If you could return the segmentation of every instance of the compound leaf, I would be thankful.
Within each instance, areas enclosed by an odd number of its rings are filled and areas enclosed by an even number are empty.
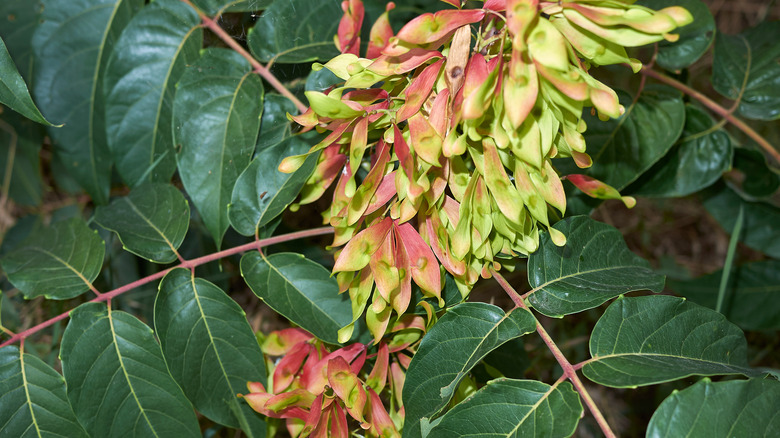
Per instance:
[[[128,436],[139,437],[160,436],[201,437],[196,417],[191,405],[169,373],[151,329],[133,316],[121,311],[111,311],[104,303],[86,303],[71,311],[71,320],[63,335],[61,353],[63,373],[67,382],[68,397],[80,422],[91,436]]]
[[[297,114],[298,111],[294,103],[287,98],[278,94],[268,94],[265,97],[259,137],[255,153],[259,153],[266,149],[278,144],[292,136],[292,122],[287,118],[287,114]]]
[[[95,214],[95,221],[104,228],[116,232],[125,249],[151,261],[159,263],[168,263],[177,259],[177,250],[183,241],[188,229],[190,212],[187,202],[179,190],[171,185],[160,183],[147,183],[132,190],[129,195],[115,200],[108,206],[99,206]]]
[[[0,38],[0,103],[5,105],[24,116],[39,123],[47,125],[53,125],[47,121],[36,106],[31,97],[26,83],[17,69],[10,55],[2,38]]]
[[[658,52],[656,56],[656,63],[669,71],[678,71],[688,67],[699,59],[709,48],[715,38],[716,28],[714,18],[707,5],[700,0],[641,0],[638,4],[657,10],[674,6],[681,6],[693,15],[693,21],[689,24],[674,30],[673,33],[679,35],[679,39],[675,43],[663,40],[658,43]]]
[[[747,345],[743,332],[719,313],[680,298],[664,295],[628,298],[622,297],[610,305],[593,330],[590,341],[590,352],[593,358],[587,362],[583,368],[584,375],[593,382],[612,387],[629,387],[661,383],[693,375],[746,374],[755,374],[748,366],[746,357]]]
[[[595,307],[623,293],[640,290],[662,291],[665,277],[654,272],[648,262],[630,251],[618,230],[608,225],[583,216],[575,216],[559,221],[554,227],[568,237],[565,246],[559,247],[552,242],[548,232],[541,235],[539,249],[528,257],[528,280],[533,290],[529,299],[534,308],[547,316],[556,317],[579,312]]]

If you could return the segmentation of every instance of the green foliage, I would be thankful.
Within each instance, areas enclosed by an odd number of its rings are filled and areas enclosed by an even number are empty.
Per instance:
[[[384,2],[366,1],[363,27],[354,20],[362,2],[339,0],[3,0],[0,13],[0,436],[136,437],[273,436],[288,432],[314,436],[343,427],[363,436],[443,437],[566,436],[612,433],[605,411],[614,389],[663,384],[637,407],[625,405],[627,419],[655,410],[648,424],[611,424],[617,435],[676,436],[771,436],[779,430],[776,334],[780,327],[780,173],[776,142],[780,115],[779,22],[764,21],[738,34],[723,34],[701,0],[646,0],[614,3],[658,9],[683,6],[695,20],[673,31],[679,41],[652,27],[671,17],[616,25],[608,17],[581,32],[576,51],[538,50],[564,37],[563,12],[548,10],[530,48],[541,96],[527,117],[539,117],[532,133],[497,124],[507,107],[458,96],[448,62],[427,87],[408,93],[410,81],[443,56],[455,64],[458,47],[435,45],[464,23],[471,31],[470,48],[491,60],[505,48],[482,37],[503,30],[503,19],[489,24],[479,2],[467,2],[470,16],[449,29],[458,13],[450,0],[397,0],[386,24],[372,25],[386,11]],[[691,275],[668,263],[637,212],[640,231],[624,240],[619,229],[585,215],[601,202],[556,181],[557,173],[588,175],[649,205],[646,198],[687,198],[745,245],[728,253],[729,274],[710,264]],[[353,59],[335,69],[353,80],[347,89],[329,69],[310,70],[312,61],[326,62],[341,53],[333,42],[354,29],[359,57],[389,28],[395,33],[421,13],[441,11],[404,30],[421,44],[401,43],[381,67],[402,69],[403,51],[429,58],[398,74],[379,75]],[[625,112],[603,122],[590,106],[613,97],[590,82],[582,99],[568,85],[590,73],[617,91]],[[641,86],[602,64],[635,62],[629,56],[645,62]],[[418,98],[422,115],[446,108],[439,118],[394,120],[399,107]],[[323,114],[362,116],[348,121],[344,131],[324,141],[344,120],[303,112],[305,94]],[[470,82],[466,63],[467,92],[485,97],[495,73]],[[569,147],[583,134],[593,166],[580,170],[587,158]],[[535,142],[548,144],[552,164],[539,166]],[[658,43],[627,52],[611,39]],[[553,71],[560,55],[585,70]],[[457,236],[471,259],[446,252]],[[358,271],[330,270],[343,254],[342,265],[366,263]],[[299,155],[294,173],[279,171],[286,157]],[[537,198],[522,199],[522,185],[542,187]],[[377,141],[399,144],[408,143],[381,156]],[[528,257],[511,246],[529,236]],[[425,96],[439,96],[455,90],[446,106]],[[354,324],[351,339],[342,343],[338,334]],[[446,155],[468,143],[467,156]],[[712,62],[712,78],[700,75],[706,62]],[[626,389],[617,397],[629,399],[639,392]],[[334,240],[302,240],[332,233]],[[607,396],[587,394],[597,384]],[[387,206],[386,196],[398,196],[398,205]],[[598,184],[595,195],[615,193]],[[597,216],[610,219],[612,203]],[[369,91],[354,82],[373,81]]]

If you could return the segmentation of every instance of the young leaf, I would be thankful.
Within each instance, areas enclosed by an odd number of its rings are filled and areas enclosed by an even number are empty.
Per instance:
[[[423,418],[430,419],[444,408],[453,396],[462,378],[480,361],[489,353],[511,339],[517,338],[535,330],[536,321],[531,313],[526,310],[518,308],[506,313],[494,305],[474,302],[461,304],[452,308],[443,315],[424,337],[408,368],[403,390],[403,397],[405,413],[404,437],[414,438],[422,436],[420,425]]]
[[[493,437],[500,436],[509,438],[533,436],[556,437],[565,438],[571,436],[575,430],[583,411],[578,394],[569,382],[562,382],[553,386],[537,381],[527,380],[497,379],[491,381],[472,396],[454,407],[443,416],[440,423],[430,431],[429,438],[472,437]]]
[[[627,191],[634,195],[653,197],[683,197],[698,191],[712,184],[731,168],[732,146],[728,134],[722,130],[711,130],[716,122],[704,111],[691,105],[686,105],[685,126],[679,143],[674,146],[671,151],[629,187]]]
[[[29,92],[27,85],[17,69],[10,55],[2,38],[0,38],[0,104],[6,105],[13,110],[30,119],[42,124],[51,126],[52,124],[46,120],[35,105]]]
[[[123,29],[133,16],[144,4],[144,0],[84,0],[77,2],[64,2],[57,0],[43,0],[44,8],[42,19],[36,30],[32,41],[36,65],[33,91],[39,106],[48,118],[65,125],[60,128],[49,128],[55,152],[69,173],[92,197],[100,205],[108,202],[111,172],[111,159],[105,132],[116,127],[106,127],[103,86],[105,68],[114,45]]]
[[[261,79],[253,72],[248,62],[233,50],[211,48],[205,50],[201,58],[186,71],[180,82],[175,96],[173,114],[174,137],[181,149],[176,158],[182,182],[218,247],[228,226],[228,216],[227,209],[236,180],[249,164],[258,134],[262,109],[263,87]]]
[[[334,43],[333,37],[337,32],[338,26],[343,13],[338,0],[297,0],[293,1],[277,1],[267,8],[255,26],[249,31],[248,44],[251,51],[261,62],[300,63],[318,60],[326,61],[340,54]]]
[[[203,37],[203,33],[197,13],[185,3],[178,0],[157,0],[146,7],[132,19],[118,41],[107,66],[105,80],[106,104],[106,123],[108,127],[108,143],[119,174],[128,185],[134,186],[145,181],[168,182],[176,169],[171,124],[175,85],[187,67],[198,59]]]
[[[749,368],[746,357],[747,345],[743,332],[719,313],[677,297],[660,295],[627,298],[621,297],[609,306],[594,328],[590,341],[590,352],[593,358],[587,362],[583,368],[584,375],[593,382],[612,387],[633,387],[661,383],[693,375],[741,374],[750,375],[757,374]]]
[[[273,309],[301,327],[327,343],[338,344],[337,331],[352,321],[351,306],[347,293],[339,295],[337,282],[323,266],[304,258],[301,254],[287,253],[274,254],[264,258],[259,252],[248,252],[241,259],[241,274],[254,293]]]
[[[166,362],[173,378],[180,384],[185,394],[198,411],[213,421],[235,428],[241,428],[249,436],[264,436],[265,422],[243,401],[235,395],[246,391],[246,385],[249,381],[266,383],[266,372],[262,352],[242,309],[218,287],[207,281],[196,277],[188,269],[175,269],[168,273],[161,282],[155,305],[155,326]]]
[[[656,10],[660,10],[668,7],[681,6],[693,15],[693,22],[675,30],[674,34],[679,35],[679,39],[674,42],[663,40],[658,43],[658,53],[656,57],[657,64],[670,71],[678,71],[688,67],[696,61],[708,50],[714,39],[716,30],[715,21],[707,5],[700,0],[641,0],[638,4]]]
[[[640,290],[650,290],[657,293],[663,289],[664,277],[652,271],[649,263],[629,250],[617,229],[584,216],[575,216],[560,221],[554,227],[567,237],[566,246],[560,247],[554,244],[547,233],[541,234],[539,250],[529,256],[528,267],[529,284],[534,288],[528,300],[538,311],[548,316],[557,317],[586,310],[597,306],[623,293]]]
[[[714,383],[705,378],[694,385],[681,391],[676,391],[666,398],[652,416],[646,432],[646,437],[726,437],[767,437],[776,435],[780,427],[780,419],[777,408],[780,404],[780,383],[772,379],[755,379],[728,381]]]
[[[179,190],[171,185],[158,183],[151,183],[142,185],[131,191],[129,195],[115,200],[108,206],[98,206],[95,215],[95,221],[104,228],[116,232],[126,250],[156,263],[168,263],[177,260],[177,250],[183,241],[189,226],[190,211],[187,202]]]
[[[228,217],[233,228],[241,234],[248,236],[254,235],[257,229],[266,225],[283,212],[296,197],[316,166],[318,154],[309,155],[302,166],[293,173],[283,173],[278,170],[279,163],[287,156],[305,153],[312,146],[299,137],[290,137],[277,145],[261,151],[238,178],[233,189],[232,200],[228,208]]]
[[[732,322],[745,330],[780,330],[780,261],[769,259],[734,267],[731,273],[726,291],[726,301],[724,305],[724,315]],[[674,291],[698,304],[715,309],[722,274],[720,270],[713,273],[693,280],[683,281],[670,281],[669,285]]]
[[[60,436],[78,438],[89,436],[78,422],[66,395],[64,378],[53,369],[36,357],[29,354],[22,354],[17,346],[9,346],[0,349],[0,421],[3,436],[25,437],[30,436]]]
[[[62,221],[31,235],[17,248],[2,258],[1,263],[11,283],[23,293],[26,299],[31,299],[42,295],[49,299],[63,300],[75,297],[88,290],[99,273],[102,266],[105,252],[105,244],[95,231],[91,230],[81,218],[73,218]]]
[[[61,350],[62,369],[67,383],[68,397],[80,422],[92,437],[125,435],[141,437],[156,436],[201,437],[196,417],[191,405],[169,373],[158,345],[150,328],[134,317],[124,312],[112,311],[102,303],[85,303],[71,312],[71,320],[64,332]]]
[[[776,61],[780,55],[780,45],[776,44],[780,37],[780,21],[765,21],[757,26],[737,35],[720,34],[716,40],[713,55],[713,65],[712,84],[716,91],[731,99],[739,99],[739,113],[748,118],[762,120],[774,120],[780,118],[780,64]]]

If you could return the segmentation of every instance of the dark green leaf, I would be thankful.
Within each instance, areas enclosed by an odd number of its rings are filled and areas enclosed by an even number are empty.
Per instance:
[[[193,0],[192,3],[211,17],[221,14],[223,12],[232,12],[257,11],[267,8],[274,0]]]
[[[780,186],[780,176],[768,166],[766,158],[761,152],[754,150],[742,148],[735,148],[733,167],[744,174],[744,179],[741,186],[742,191],[749,196],[757,198],[764,198],[772,195]]]
[[[11,168],[10,185],[7,189],[9,195],[17,204],[28,205],[39,205],[42,200],[42,179],[40,161],[40,152],[45,132],[44,127],[15,113],[2,114],[0,121],[0,181],[5,181],[9,160],[13,161]]]
[[[261,62],[300,63],[318,60],[326,61],[340,54],[334,43],[333,37],[337,32],[338,26],[343,13],[339,0],[297,0],[293,1],[277,1],[265,10],[255,26],[249,31],[248,44],[251,51]]]
[[[731,142],[727,133],[720,129],[714,131],[715,123],[705,111],[691,105],[686,105],[685,127],[679,143],[627,190],[632,194],[650,197],[682,197],[696,192],[712,184],[720,178],[723,173],[730,169],[732,154]]]
[[[66,395],[64,378],[38,358],[29,354],[22,354],[16,346],[0,348],[0,423],[2,430],[2,436],[24,438],[31,437],[58,436],[78,438],[82,437],[86,438],[87,434],[78,422]]]
[[[564,382],[551,386],[538,381],[526,380],[497,379],[490,382],[473,395],[446,413],[439,424],[433,428],[427,438],[474,437],[538,437],[563,438],[571,436],[576,428],[583,411],[578,394],[569,382]]]
[[[532,314],[526,310],[517,308],[507,313],[494,305],[474,302],[461,304],[448,310],[430,330],[423,339],[409,366],[403,389],[403,398],[406,415],[403,437],[408,438],[422,437],[420,423],[425,418],[429,419],[441,411],[451,399],[463,377],[488,354],[509,340],[520,337],[535,330],[536,322]]]
[[[34,31],[40,19],[43,8],[43,2],[34,0],[3,0],[0,4],[0,36],[4,41],[9,52],[20,73],[28,84],[32,84],[33,70],[33,56],[31,43]]]
[[[625,114],[619,118],[603,122],[586,111],[584,116],[588,129],[584,135],[588,146],[588,152],[592,157],[594,163],[587,174],[621,190],[636,179],[666,154],[677,140],[682,132],[685,120],[685,107],[679,92],[667,86],[650,85],[646,87],[636,102],[625,92],[618,92],[621,104],[625,106]],[[566,173],[583,173],[570,164],[571,160],[567,159],[564,163],[569,166]]]
[[[104,258],[105,244],[95,231],[89,229],[85,222],[79,218],[73,218],[56,223],[31,235],[23,244],[2,258],[2,266],[12,284],[20,290],[28,300],[42,295],[49,299],[67,299],[75,297],[88,290],[100,271]]]
[[[108,143],[119,174],[128,185],[134,186],[145,181],[168,182],[176,169],[171,126],[175,85],[187,67],[198,59],[203,37],[203,33],[197,12],[180,0],[157,0],[146,7],[134,17],[120,37],[107,66],[105,80],[106,104],[106,122],[108,133]]]
[[[726,317],[731,321],[745,330],[775,330],[780,329],[780,260],[765,260],[734,267],[729,278],[723,310]],[[670,281],[669,285],[674,291],[699,304],[711,308],[715,308],[722,275],[722,270],[693,280],[683,281]]]
[[[151,261],[161,263],[168,263],[177,259],[177,250],[184,238],[188,229],[190,212],[188,204],[179,190],[171,185],[158,183],[148,183],[133,189],[129,195],[115,200],[108,206],[98,207],[95,216],[95,221],[104,228],[116,232],[123,244],[125,249]]]
[[[593,358],[587,362],[583,368],[584,375],[593,382],[610,387],[631,387],[661,383],[693,375],[755,374],[748,366],[746,357],[747,345],[743,332],[739,328],[727,321],[723,315],[680,298],[663,295],[626,298],[622,297],[610,305],[593,330],[590,341],[590,352]]]
[[[780,21],[764,21],[756,27],[737,35],[718,34],[713,55],[713,72],[712,79],[713,87],[722,95],[731,99],[739,99],[739,113],[747,118],[763,120],[780,119],[780,47],[777,43],[780,38]]]
[[[63,371],[67,384],[68,396],[79,420],[92,437],[130,436],[135,437],[165,436],[178,437],[201,437],[196,417],[191,405],[169,373],[151,329],[133,316],[121,311],[112,311],[103,303],[86,303],[71,311],[71,320],[63,335],[61,353]]]
[[[672,32],[679,35],[679,40],[673,43],[663,40],[658,43],[658,52],[656,56],[656,63],[667,70],[677,71],[688,67],[700,58],[709,48],[715,36],[716,27],[714,19],[707,5],[700,0],[641,0],[638,4],[657,10],[673,6],[682,6],[693,15],[693,22]]]
[[[29,92],[27,85],[17,69],[10,55],[2,38],[0,38],[0,104],[6,105],[13,110],[36,122],[47,125],[52,125],[43,116],[35,105]]]
[[[665,277],[654,272],[648,262],[630,251],[626,245],[619,231],[613,227],[584,216],[575,216],[560,221],[553,227],[567,236],[567,244],[560,248],[552,242],[547,232],[541,235],[539,250],[529,256],[528,269],[529,284],[534,288],[528,300],[540,312],[548,316],[557,317],[586,310],[597,306],[623,293],[640,290],[662,291]]]
[[[338,344],[337,331],[352,321],[351,305],[347,294],[339,294],[336,281],[325,268],[299,254],[289,253],[274,254],[264,258],[262,254],[253,251],[245,254],[241,260],[241,274],[254,293],[273,309],[323,341],[333,344]]]
[[[525,349],[525,344],[521,338],[517,338],[507,342],[491,352],[483,359],[483,365],[490,368],[490,372],[497,372],[501,374],[501,377],[505,377],[519,379],[524,377],[525,371],[531,366],[531,360]]]
[[[256,153],[259,153],[266,149],[276,145],[288,138],[292,136],[292,122],[287,119],[287,114],[297,114],[298,111],[294,103],[285,97],[278,94],[268,94],[265,97],[259,137],[256,148]]]
[[[103,83],[105,68],[114,45],[123,29],[133,16],[144,4],[144,0],[83,0],[76,2],[65,2],[57,0],[44,0],[44,10],[42,20],[35,32],[33,40],[36,67],[33,91],[39,106],[46,117],[64,125],[60,128],[49,129],[55,151],[67,170],[99,205],[107,203],[110,185],[111,159],[107,143]]]
[[[257,229],[269,223],[284,211],[296,197],[316,166],[318,154],[311,154],[299,169],[289,174],[278,171],[278,166],[285,157],[305,153],[311,146],[298,137],[291,137],[279,144],[261,152],[238,178],[233,189],[232,200],[228,210],[228,216],[231,224],[236,231],[247,236],[253,236]]]
[[[174,101],[174,133],[177,145],[181,150],[176,157],[181,178],[184,185],[206,226],[219,247],[223,236],[228,227],[228,216],[227,209],[236,180],[249,164],[258,135],[263,99],[263,85],[259,77],[253,73],[250,64],[236,52],[227,49],[211,48],[204,51],[202,57],[186,71],[179,84]]]
[[[762,202],[752,202],[746,201],[725,185],[721,183],[712,188],[708,193],[704,201],[704,205],[707,210],[720,224],[725,230],[729,231],[733,230],[737,215],[734,213],[743,207],[744,211],[744,222],[742,235],[740,240],[751,248],[776,258],[780,258],[780,228],[776,225],[780,223],[780,209],[770,204]]]
[[[250,436],[265,436],[265,423],[237,394],[247,392],[246,385],[249,381],[266,383],[266,372],[262,352],[243,311],[240,306],[215,285],[205,280],[196,277],[187,269],[175,269],[167,274],[161,282],[155,306],[155,326],[169,370],[199,412],[214,421],[235,428],[241,428]]]
[[[756,379],[720,382],[714,383],[705,378],[696,384],[681,391],[672,393],[659,407],[654,414],[648,426],[646,436],[651,438],[672,437],[775,437],[780,429],[780,416],[777,409],[780,404],[780,383],[772,379]]]

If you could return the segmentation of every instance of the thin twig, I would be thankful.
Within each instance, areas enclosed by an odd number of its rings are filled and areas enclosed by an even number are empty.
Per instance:
[[[561,367],[565,376],[570,380],[575,387],[606,437],[613,438],[616,436],[579,378],[573,366],[566,358],[543,327],[537,320],[536,325],[536,330],[550,350]],[[503,276],[496,271],[492,271],[492,275],[517,306],[529,310],[527,306],[518,293],[506,280]]]
[[[262,247],[303,238],[330,234],[334,231],[332,227],[321,227],[272,237],[256,241],[190,260],[168,269],[161,271],[100,295],[89,302],[106,302],[117,296],[163,277],[173,269],[180,268],[193,269],[200,265],[232,255]],[[25,339],[30,336],[68,317],[70,310],[37,325],[14,335],[6,341],[0,344],[0,348]]]
[[[195,6],[188,0],[181,0],[197,11],[204,25],[215,34],[232,49],[246,59],[252,66],[255,72],[265,79],[274,89],[294,103],[298,110],[302,113],[307,110],[307,106],[304,104],[294,95],[264,66],[258,61],[225,31],[215,20],[208,16]]]

